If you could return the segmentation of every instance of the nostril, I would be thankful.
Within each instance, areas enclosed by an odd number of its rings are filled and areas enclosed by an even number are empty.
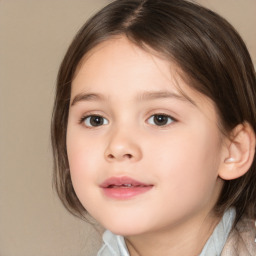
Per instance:
[[[111,153],[110,155],[109,153],[108,158],[113,159],[114,157]]]
[[[121,158],[126,159],[131,159],[133,157],[132,154],[123,154],[125,155],[121,156],[120,155],[120,160]],[[119,158],[119,157],[116,156],[112,154],[110,154],[109,153],[108,158],[111,159]]]
[[[124,157],[125,158],[131,159],[132,157],[132,155],[130,154],[125,154]]]

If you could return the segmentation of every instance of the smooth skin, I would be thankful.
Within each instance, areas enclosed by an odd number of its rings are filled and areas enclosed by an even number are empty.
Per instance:
[[[179,256],[198,255],[220,219],[212,213],[224,182],[218,176],[226,170],[226,161],[230,156],[230,144],[218,128],[218,117],[213,102],[191,88],[180,78],[178,66],[159,57],[153,52],[142,50],[123,37],[108,40],[95,47],[83,60],[72,83],[71,98],[67,134],[67,149],[72,181],[76,194],[87,211],[108,230],[124,236],[131,255],[172,255]],[[100,184],[110,177],[126,176],[154,186],[147,192],[126,200],[113,199],[104,195]]]

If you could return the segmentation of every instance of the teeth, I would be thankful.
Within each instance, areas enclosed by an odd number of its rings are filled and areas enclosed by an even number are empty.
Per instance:
[[[133,187],[133,185],[131,184],[124,184],[120,185],[110,185],[109,188],[113,188],[126,187]]]
[[[139,185],[127,184],[123,184],[121,185],[109,185],[108,188],[118,188],[123,187],[127,188],[136,187],[145,187],[143,185]]]

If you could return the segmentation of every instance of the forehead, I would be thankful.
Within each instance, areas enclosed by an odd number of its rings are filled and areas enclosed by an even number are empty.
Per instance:
[[[72,95],[81,92],[97,91],[104,94],[109,95],[122,92],[126,95],[130,93],[143,93],[143,91],[154,91],[158,89],[161,91],[168,91],[184,98],[193,103],[195,97],[200,101],[206,97],[196,91],[192,88],[182,79],[180,74],[184,77],[183,71],[174,62],[163,57],[150,48],[143,49],[133,43],[124,36],[109,39],[99,44],[85,55],[79,65],[72,83]],[[123,89],[117,91],[117,87]]]
[[[72,84],[72,90],[82,85],[91,86],[99,80],[106,78],[105,82],[110,81],[120,81],[120,86],[123,86],[127,83],[121,84],[121,81],[129,78],[129,82],[138,82],[140,80],[148,78],[148,80],[154,82],[157,84],[165,80],[172,84],[179,78],[177,65],[158,56],[157,53],[150,48],[142,49],[123,36],[116,38],[112,38],[99,44],[87,53],[82,59],[77,68]],[[147,86],[151,86],[149,82]]]

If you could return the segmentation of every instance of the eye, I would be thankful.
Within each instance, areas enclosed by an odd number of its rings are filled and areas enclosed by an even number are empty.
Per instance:
[[[91,127],[95,127],[99,126],[106,125],[109,123],[107,119],[101,116],[95,115],[89,115],[91,116],[87,116],[83,118],[82,117],[81,123],[83,123],[86,125],[84,126]]]
[[[153,115],[147,120],[149,124],[159,126],[165,126],[173,122],[174,121],[176,120],[171,117],[167,115],[163,114],[156,114],[154,115]]]

